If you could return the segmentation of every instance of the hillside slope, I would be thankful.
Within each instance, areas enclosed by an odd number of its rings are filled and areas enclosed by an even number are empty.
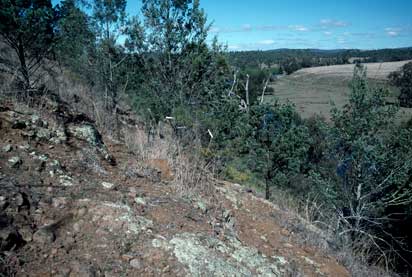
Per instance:
[[[1,270],[5,276],[226,276],[349,276],[348,271],[319,247],[314,247],[302,241],[302,235],[316,237],[325,245],[329,244],[321,232],[302,219],[263,200],[238,185],[220,181],[211,182],[209,192],[204,191],[194,196],[187,196],[177,191],[173,185],[173,173],[163,161],[149,161],[142,165],[122,141],[117,142],[101,136],[93,123],[86,115],[73,112],[68,104],[55,97],[42,102],[41,109],[0,101],[0,220]]]
[[[274,90],[273,97],[268,97],[268,101],[274,101],[274,99],[278,99],[282,102],[290,101],[295,104],[298,110],[303,118],[308,118],[316,114],[321,115],[328,119],[330,118],[330,111],[332,107],[332,101],[339,109],[348,102],[348,97],[350,90],[349,85],[353,75],[354,67],[353,63],[346,65],[338,65],[308,68],[299,70],[292,74],[281,78],[271,85]],[[370,85],[388,87],[387,78],[390,73],[397,70],[402,66],[409,61],[402,61],[400,62],[372,63],[366,63],[367,73]],[[412,115],[412,109],[401,109],[400,118],[405,118]]]

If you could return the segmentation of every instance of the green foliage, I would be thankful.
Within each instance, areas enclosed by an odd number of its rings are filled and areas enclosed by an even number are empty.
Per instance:
[[[82,12],[80,5],[77,0],[65,0],[60,2],[57,8],[58,19],[57,24],[57,34],[56,55],[61,64],[68,67],[73,71],[84,76],[86,72],[90,71],[89,63],[89,59],[94,50],[95,40],[95,35],[91,29],[89,16],[83,11]],[[91,76],[90,73],[85,75]]]
[[[92,18],[93,20],[95,33],[97,42],[95,62],[94,66],[97,73],[97,79],[98,83],[104,90],[104,96],[106,109],[109,111],[115,111],[116,109],[118,98],[118,93],[123,80],[120,77],[120,68],[125,58],[123,48],[118,45],[117,41],[121,34],[126,18],[126,0],[117,0],[113,1],[109,0],[95,0],[92,2],[93,12]]]
[[[145,74],[145,80],[136,87],[129,89],[136,93],[135,102],[136,108],[145,114],[150,106],[150,119],[157,121],[166,116],[182,115],[182,110],[186,110],[188,114],[184,116],[183,122],[175,122],[179,125],[191,125],[186,121],[198,122],[204,120],[208,121],[207,114],[210,107],[216,105],[219,98],[224,92],[225,73],[228,68],[221,54],[221,49],[216,42],[209,47],[206,42],[208,27],[206,23],[206,18],[202,9],[200,9],[198,1],[173,1],[165,0],[159,1],[147,0],[143,2],[142,12],[144,16],[144,34],[140,33],[141,27],[137,25],[131,31],[127,40],[128,44],[134,52],[142,52],[142,63]],[[144,43],[137,41],[144,37]],[[145,52],[147,48],[151,52]],[[182,117],[178,116],[179,121]]]
[[[400,88],[401,92],[399,96],[400,104],[403,107],[407,107],[411,108],[412,106],[412,62],[409,62],[402,67],[401,70],[394,72],[389,75],[389,78],[394,85]]]
[[[13,1],[7,0],[0,0],[0,35],[4,38],[6,43],[15,51],[19,59],[20,65],[19,69],[23,79],[23,85],[25,89],[32,88],[37,82],[39,78],[32,78],[44,60],[51,52],[53,48],[54,38],[54,31],[56,19],[55,13],[50,0]]]

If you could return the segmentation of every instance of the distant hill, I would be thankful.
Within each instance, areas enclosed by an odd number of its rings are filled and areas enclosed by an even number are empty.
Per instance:
[[[358,61],[370,63],[373,62],[387,62],[408,60],[412,59],[412,47],[405,48],[384,49],[372,50],[348,49],[333,49],[329,50],[317,49],[279,49],[263,51],[234,51],[227,53],[230,64],[240,68],[260,67],[263,65],[270,66],[279,65],[285,69],[288,74],[293,72],[301,68],[306,68],[316,66],[322,66],[355,63],[354,62]]]

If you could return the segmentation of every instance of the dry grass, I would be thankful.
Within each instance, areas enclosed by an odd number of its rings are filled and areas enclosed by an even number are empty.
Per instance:
[[[298,77],[302,75],[306,75],[311,74],[316,75],[320,75],[324,77],[328,76],[331,77],[347,78],[351,79],[352,78],[355,65],[353,64],[347,64],[345,65],[335,65],[318,67],[314,67],[302,69],[294,73],[294,77]],[[394,71],[399,70],[402,66],[410,61],[389,62],[379,63],[366,63],[368,71],[368,75],[370,79],[386,80],[389,74]]]
[[[131,153],[132,152],[143,167],[149,167],[159,165],[159,162],[166,161],[167,169],[163,164],[161,170],[170,171],[170,183],[176,193],[182,196],[190,198],[201,193],[210,194],[212,190],[213,165],[207,163],[199,156],[198,151],[200,146],[194,142],[190,145],[183,146],[177,138],[173,134],[170,127],[164,126],[158,126],[152,130],[150,135],[141,128],[137,127],[123,130],[125,143]]]
[[[290,101],[295,105],[297,110],[303,118],[309,118],[317,114],[321,115],[327,119],[330,119],[330,111],[332,107],[332,102],[339,108],[348,103],[348,98],[350,91],[349,85],[352,78],[354,65],[341,65],[318,67],[302,69],[288,76],[283,77],[271,85],[274,90],[274,97],[267,97],[267,101],[273,101],[277,99],[282,102]],[[399,93],[397,89],[388,85],[387,80],[388,74],[398,69],[409,61],[402,61],[404,62],[372,63],[366,64],[369,82],[372,87],[381,86],[387,87],[393,92],[392,101],[396,98]],[[402,108],[399,114],[399,119],[406,119],[412,117],[412,109],[408,109]]]

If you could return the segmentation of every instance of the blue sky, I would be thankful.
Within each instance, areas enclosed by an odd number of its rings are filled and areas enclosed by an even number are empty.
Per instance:
[[[228,46],[228,50],[264,50],[282,48],[303,48],[336,49],[348,48],[369,49],[412,47],[412,0],[247,0],[200,0],[201,6],[205,11],[212,26],[209,39],[216,35],[220,42]],[[140,15],[141,0],[127,0],[127,12],[131,15]],[[55,5],[60,0],[51,0]]]
[[[326,49],[349,48],[370,49],[404,47],[412,46],[412,0],[248,0],[201,0],[200,2],[208,17],[209,21],[213,23],[211,35],[217,35],[220,42],[226,44],[230,50],[272,49],[281,48],[315,48]],[[129,0],[127,8],[129,14],[136,14],[140,8],[140,1],[133,1]]]

